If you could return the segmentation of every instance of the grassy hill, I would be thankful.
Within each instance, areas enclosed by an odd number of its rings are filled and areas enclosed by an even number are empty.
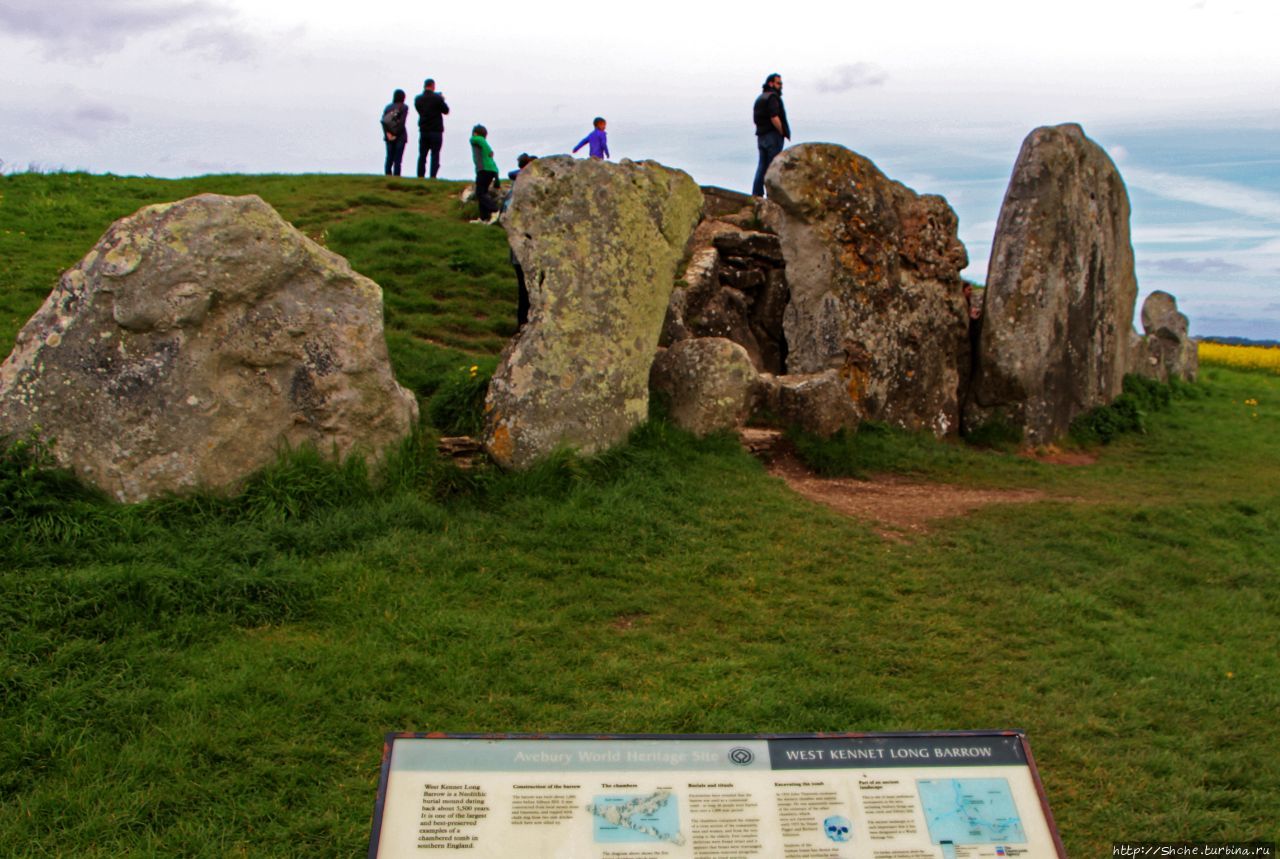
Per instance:
[[[749,732],[1022,728],[1028,732],[1065,843],[1072,856],[1108,855],[1115,840],[1280,840],[1280,376],[1207,364],[1202,385],[1147,420],[1147,431],[1104,446],[1095,465],[1074,468],[891,433],[855,438],[845,456],[920,480],[1042,491],[1044,502],[988,507],[899,542],[794,495],[729,438],[694,439],[658,421],[643,427],[625,447],[592,461],[562,457],[529,474],[461,473],[434,458],[428,426],[380,472],[324,464],[303,452],[262,474],[235,498],[195,497],[117,508],[34,466],[37,454],[9,449],[0,464],[0,847],[14,855],[355,856],[366,846],[384,731]],[[7,352],[15,332],[111,221],[145,204],[207,191],[257,194],[385,288],[390,352],[401,380],[427,398],[460,366],[490,363],[514,328],[515,290],[501,229],[468,225],[454,184],[333,176],[211,177],[174,181],[63,174],[0,177],[0,347]]]

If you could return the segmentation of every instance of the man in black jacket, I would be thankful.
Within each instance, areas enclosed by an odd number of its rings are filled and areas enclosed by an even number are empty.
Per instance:
[[[448,114],[449,110],[442,93],[436,92],[434,79],[427,79],[424,83],[424,92],[415,98],[414,106],[419,118],[419,149],[417,163],[417,176],[422,179],[425,174],[427,154],[430,153],[430,178],[436,178],[439,168],[439,162],[444,130],[443,115]]]
[[[753,118],[756,130],[759,160],[752,191],[754,196],[765,196],[764,178],[771,161],[780,153],[791,136],[781,95],[783,84],[780,74],[775,73],[768,76],[753,107]]]

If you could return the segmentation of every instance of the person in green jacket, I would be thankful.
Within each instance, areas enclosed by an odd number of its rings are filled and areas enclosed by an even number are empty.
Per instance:
[[[496,223],[500,208],[490,195],[490,188],[496,190],[500,187],[496,162],[493,156],[493,151],[487,140],[487,129],[482,125],[475,125],[470,140],[474,164],[476,169],[475,194],[479,207],[480,217],[471,223]]]

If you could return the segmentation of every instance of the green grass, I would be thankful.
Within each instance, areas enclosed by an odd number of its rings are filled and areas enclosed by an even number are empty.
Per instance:
[[[561,456],[524,475],[457,471],[433,457],[430,430],[411,438],[384,469],[328,465],[305,450],[287,456],[233,497],[199,496],[120,508],[56,476],[33,478],[34,449],[0,456],[0,629],[0,844],[16,855],[352,856],[366,846],[384,731],[735,732],[1025,728],[1069,853],[1107,856],[1115,839],[1269,839],[1280,837],[1280,583],[1280,377],[1206,365],[1199,393],[1146,416],[1144,433],[1116,436],[1091,467],[1074,468],[874,429],[844,440],[843,466],[947,482],[1043,490],[1049,501],[984,509],[906,542],[884,542],[866,525],[799,500],[726,437],[696,440],[658,421],[641,428],[628,444],[596,460]],[[490,368],[500,335],[473,336],[461,320],[510,318],[500,231],[467,225],[450,188],[362,177],[222,177],[174,182],[54,174],[0,179],[0,296],[9,340],[64,267],[80,257],[110,220],[143,203],[207,189],[259,193],[385,287],[396,371],[425,395],[449,383],[463,396],[469,364]],[[397,224],[408,232],[388,244],[375,224]]]

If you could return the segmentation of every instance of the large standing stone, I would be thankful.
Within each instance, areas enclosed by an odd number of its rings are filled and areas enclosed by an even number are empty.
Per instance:
[[[968,359],[967,314],[959,272],[967,265],[967,254],[957,235],[957,217],[941,196],[921,196],[880,172],[870,160],[833,144],[803,144],[788,149],[775,159],[765,178],[770,200],[767,219],[781,238],[790,298],[783,317],[787,350],[786,371],[792,374],[812,374],[835,368],[840,373],[859,417],[945,435],[958,430],[961,373]]]
[[[1023,143],[1000,213],[990,259],[976,375],[966,409],[966,424],[975,426],[998,417],[1021,429],[1029,443],[1049,442],[1065,433],[1074,417],[1119,396],[1127,368],[1137,287],[1129,228],[1130,206],[1122,178],[1107,154],[1075,124],[1036,128]]]
[[[700,212],[703,194],[688,175],[652,162],[615,164],[595,159],[577,160],[563,156],[535,160],[520,173],[505,223],[513,251],[524,270],[530,294],[530,321],[505,348],[487,394],[485,445],[496,461],[507,467],[525,467],[560,446],[570,446],[588,454],[616,444],[647,417],[650,370],[678,264]]]
[[[1175,378],[1185,381],[1194,381],[1198,373],[1198,345],[1188,334],[1189,322],[1186,316],[1178,311],[1176,298],[1169,293],[1157,290],[1152,292],[1143,302],[1140,317],[1146,337],[1140,339],[1136,364],[1131,371],[1163,381]]]
[[[372,453],[407,434],[417,419],[417,402],[391,375],[383,332],[381,290],[338,256],[309,241],[259,198],[203,195],[176,203],[151,206],[115,223],[80,263],[66,272],[41,309],[20,332],[13,352],[0,369],[0,432],[22,436],[32,430],[54,439],[58,461],[119,500],[131,502],[191,487],[227,488],[273,459],[281,445],[315,444],[324,454],[344,455],[357,449]]]

